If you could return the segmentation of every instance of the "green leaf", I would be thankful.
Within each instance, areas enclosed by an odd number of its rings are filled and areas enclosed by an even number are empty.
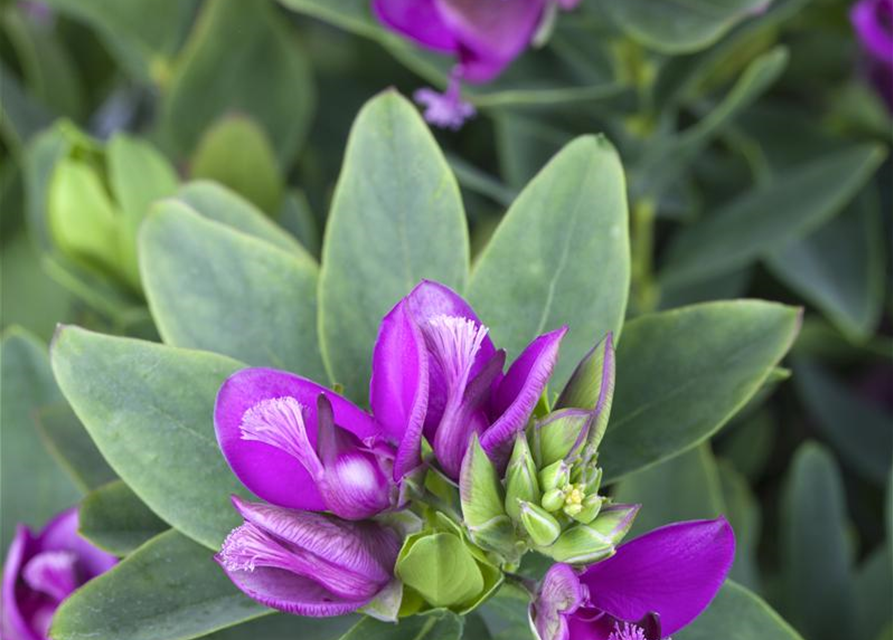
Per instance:
[[[719,460],[719,474],[727,516],[736,534],[736,550],[735,561],[729,577],[744,586],[756,591],[760,591],[760,580],[757,555],[762,525],[760,506],[747,481],[728,461]]]
[[[414,589],[429,603],[435,607],[459,606],[473,599],[484,590],[484,579],[475,559],[463,540],[459,536],[445,532],[424,535],[402,551],[395,570],[396,574],[406,586]]]
[[[536,336],[566,324],[571,328],[562,343],[561,355],[551,382],[560,389],[584,354],[610,330],[618,337],[626,308],[630,273],[626,189],[620,158],[610,143],[602,136],[584,136],[568,144],[522,191],[478,259],[472,274],[468,297],[483,321],[490,326],[494,341],[516,357]]]
[[[344,385],[349,396],[365,401],[373,345],[382,316],[422,279],[432,279],[462,291],[467,277],[469,256],[468,235],[458,185],[434,139],[413,105],[393,91],[386,91],[366,104],[353,125],[326,227],[320,283],[320,325],[323,357],[333,380]]]
[[[726,640],[803,640],[799,634],[766,603],[758,596],[745,588],[731,581],[727,581],[716,598],[704,613],[688,626],[673,635],[680,640],[715,640],[719,638]]]
[[[796,292],[817,306],[842,331],[856,340],[869,338],[878,325],[885,293],[884,236],[879,204],[868,197],[860,197],[848,209],[812,234],[795,238],[767,256],[766,263],[774,275]]]
[[[621,2],[601,0],[599,6],[631,37],[645,46],[667,54],[689,53],[707,47],[715,42],[734,26],[771,2],[771,0],[693,0],[683,3],[673,0],[625,0]]]
[[[797,450],[785,490],[782,517],[782,542],[781,555],[784,565],[782,601],[787,618],[810,640],[837,640],[850,636],[855,628],[855,595],[853,589],[852,561],[847,537],[845,496],[841,475],[832,457],[823,447],[808,441]]]
[[[628,323],[617,351],[617,376],[612,415],[601,449],[606,483],[687,450],[709,438],[755,395],[792,344],[800,325],[800,314],[796,308],[755,300],[709,303],[643,316]]]
[[[2,437],[0,452],[0,491],[3,511],[0,547],[5,550],[9,545],[17,523],[22,523],[36,529],[41,528],[56,513],[73,505],[80,497],[80,492],[46,449],[40,438],[34,422],[34,414],[42,407],[60,401],[61,397],[53,377],[45,347],[38,339],[21,329],[15,328],[5,333],[0,344],[0,426]]]
[[[84,491],[88,491],[117,478],[114,472],[107,464],[86,430],[68,404],[63,401],[43,408],[36,415],[36,424],[49,450],[69,473],[76,484]]]
[[[239,115],[228,115],[221,118],[204,133],[191,160],[191,178],[215,180],[229,187],[268,213],[273,214],[278,211],[282,199],[284,185],[272,146],[266,134],[252,119]]]
[[[231,493],[250,497],[226,464],[217,444],[213,426],[213,409],[217,391],[224,380],[244,365],[237,361],[214,354],[174,348],[147,342],[92,333],[76,327],[61,327],[57,333],[51,353],[53,370],[60,387],[107,461],[118,474],[151,509],[168,523],[199,542],[216,549],[239,520],[229,501]]]
[[[398,624],[388,623],[365,617],[343,636],[339,640],[459,640],[462,636],[464,619],[450,612],[440,610],[426,615],[419,615],[401,619]]]
[[[280,166],[284,169],[290,167],[307,133],[315,103],[315,89],[309,65],[289,24],[272,3],[246,3],[235,0],[204,3],[196,25],[174,67],[167,92],[162,101],[161,130],[177,154],[183,156],[191,154],[208,124],[227,113],[240,112],[254,119],[265,131],[275,149]]]
[[[217,183],[206,181],[194,181],[183,185],[177,193],[176,198],[204,217],[222,223],[246,234],[268,242],[288,252],[303,255],[307,252],[292,236],[270,220],[266,215],[238,194]]]
[[[88,494],[82,502],[80,508],[79,533],[100,548],[119,556],[128,555],[150,539],[169,529],[168,525],[152,512],[122,480],[115,480],[99,487]]]
[[[886,482],[893,459],[893,432],[890,412],[885,410],[881,405],[860,397],[835,376],[814,361],[798,358],[795,362],[794,384],[800,398],[819,430],[830,442],[853,471],[880,486]]]
[[[243,623],[206,636],[202,636],[202,640],[303,640],[308,637],[317,640],[334,640],[341,637],[347,628],[354,623],[356,616],[342,616],[318,619],[277,613]]]
[[[233,584],[212,558],[212,552],[175,531],[168,531],[155,537],[110,571],[91,581],[67,599],[54,616],[51,634],[55,640],[176,640],[200,637],[210,632],[269,613],[268,609],[244,596]]]
[[[859,567],[855,584],[856,602],[858,617],[857,637],[878,638],[886,626],[893,622],[890,604],[893,600],[893,573],[890,569],[893,564],[889,543],[875,550]]]
[[[249,364],[293,371],[312,379],[326,380],[316,336],[317,264],[304,252],[287,253],[270,244],[203,217],[180,202],[166,201],[157,204],[143,226],[140,239],[140,257],[144,285],[154,319],[164,341],[174,346],[200,349],[230,356]]]
[[[820,226],[847,204],[874,172],[885,156],[883,148],[873,144],[864,144],[827,154],[775,177],[768,185],[746,192],[729,203],[712,216],[679,232],[669,247],[667,263],[661,275],[661,283],[677,285],[700,280],[734,270],[785,245],[790,240],[808,233]]]

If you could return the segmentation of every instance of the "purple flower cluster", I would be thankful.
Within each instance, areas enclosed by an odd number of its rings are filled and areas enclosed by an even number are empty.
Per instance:
[[[861,0],[852,7],[850,14],[851,19],[864,51],[866,72],[870,80],[884,100],[889,110],[893,113],[893,0]]]

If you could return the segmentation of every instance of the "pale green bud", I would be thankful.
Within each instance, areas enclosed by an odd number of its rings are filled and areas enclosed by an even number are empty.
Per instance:
[[[540,504],[548,511],[553,512],[559,511],[565,504],[565,495],[563,490],[557,488],[551,490],[544,495]]]
[[[580,506],[580,510],[573,514],[564,511],[575,520],[582,523],[587,524],[591,523],[598,515],[604,503],[605,499],[599,495],[594,494],[587,495]]]
[[[588,564],[600,561],[612,555],[615,551],[615,546],[612,541],[588,525],[579,524],[567,530],[549,547],[542,551],[557,561],[572,564]]]
[[[536,423],[533,430],[534,453],[537,463],[540,468],[546,467],[561,459],[567,459],[579,452],[586,443],[589,426],[593,416],[592,411],[581,409],[565,409],[548,414],[543,420]]]
[[[519,521],[520,517],[519,501],[539,502],[540,492],[535,465],[525,437],[523,433],[517,436],[511,458],[508,465],[505,478],[506,482],[506,493],[505,510],[513,520]]]
[[[603,508],[596,519],[589,526],[614,544],[619,544],[629,531],[641,506],[639,505],[614,504]]]
[[[500,481],[494,465],[482,448],[475,434],[463,460],[460,473],[460,497],[464,521],[471,528],[479,527],[496,518],[505,516],[505,501]]]
[[[590,427],[587,442],[583,456],[587,458],[595,454],[606,431],[610,413],[614,389],[615,373],[615,362],[612,333],[610,333],[581,360],[558,399],[556,408],[570,407],[589,410],[594,413],[593,421]]]
[[[539,474],[539,482],[541,490],[547,492],[556,488],[563,488],[569,483],[571,467],[564,460],[560,460],[543,469]]]
[[[522,502],[520,506],[520,519],[525,529],[534,543],[539,546],[549,546],[557,539],[561,532],[561,525],[554,517],[541,507],[527,502]]]

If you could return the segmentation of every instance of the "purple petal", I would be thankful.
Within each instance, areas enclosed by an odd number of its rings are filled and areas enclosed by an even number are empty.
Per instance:
[[[564,10],[571,10],[575,8],[579,5],[582,0],[556,0],[559,6]]]
[[[638,621],[651,612],[659,614],[665,636],[671,635],[697,617],[710,603],[724,582],[734,560],[735,542],[734,533],[726,520],[722,518],[716,520],[683,522],[662,527],[619,547],[614,556],[587,569],[580,580],[589,587],[590,605],[624,621]]]
[[[78,557],[73,551],[63,550],[54,551],[43,551],[34,555],[25,565],[22,571],[22,577],[32,590],[49,596],[57,601],[63,600],[79,587],[78,570]]]
[[[856,31],[863,45],[873,56],[889,65],[893,65],[893,21],[893,0],[861,0],[851,8],[850,17]]]
[[[555,564],[549,570],[544,578],[538,597],[531,610],[536,630],[540,640],[569,640],[567,616],[573,614],[586,600],[586,590],[573,569],[567,564]]]
[[[375,419],[382,425],[384,434],[399,445],[394,471],[394,479],[399,481],[404,475],[421,464],[420,450],[422,433],[428,404],[428,356],[420,330],[407,313],[407,303],[402,299],[383,319],[373,353],[372,377],[370,383],[370,402]]]
[[[451,31],[442,20],[435,0],[373,0],[373,10],[378,19],[387,27],[413,40],[420,45],[427,48],[445,52],[456,52],[458,44]]]
[[[25,525],[18,525],[4,563],[2,586],[2,610],[0,610],[0,627],[3,639],[16,640],[44,640],[31,629],[26,618],[30,611],[23,611],[16,596],[16,584],[24,562],[33,555],[37,547],[37,542],[30,530]]]
[[[459,42],[463,79],[472,82],[481,83],[491,81],[513,60],[527,48],[540,23],[546,0],[483,1],[479,0],[437,0],[437,5],[444,22]]]
[[[525,428],[531,414],[546,386],[556,363],[561,340],[567,331],[567,326],[539,337],[530,344],[513,364],[497,388],[491,410],[496,419],[483,435],[481,441],[482,446],[494,462],[501,466],[507,459],[516,433]]]
[[[279,506],[315,510],[325,510],[325,505],[312,475],[294,455],[268,443],[243,439],[242,423],[246,413],[263,401],[281,398],[293,398],[302,407],[310,449],[316,445],[317,397],[323,393],[331,402],[336,423],[362,440],[377,435],[379,429],[370,416],[339,395],[311,381],[287,372],[262,368],[248,368],[235,373],[222,386],[217,397],[214,420],[219,445],[232,470],[245,486],[257,495]]]
[[[106,572],[118,563],[118,559],[114,556],[97,548],[78,534],[79,522],[79,513],[77,507],[73,507],[62,512],[51,520],[43,529],[38,539],[38,547],[44,551],[53,551],[57,550],[74,552],[78,558],[78,565],[82,583]]]

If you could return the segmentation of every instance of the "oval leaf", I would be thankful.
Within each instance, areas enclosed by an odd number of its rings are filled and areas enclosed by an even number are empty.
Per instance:
[[[630,276],[626,189],[622,166],[614,147],[602,136],[585,136],[572,141],[530,182],[516,200],[477,261],[467,295],[481,318],[490,326],[495,342],[517,356],[534,337],[565,324],[571,328],[562,343],[561,355],[551,384],[560,389],[581,357],[611,330],[618,336],[625,313]]]
[[[85,497],[80,506],[79,533],[101,549],[119,556],[127,555],[152,538],[168,529],[168,525],[154,514],[122,480],[115,480],[94,490]]]
[[[380,621],[367,617],[363,619],[344,635],[340,640],[459,640],[462,636],[464,619],[450,612],[441,610],[434,613],[401,619],[398,624]]]
[[[466,282],[469,257],[468,235],[458,185],[436,142],[414,107],[397,93],[388,90],[365,105],[353,125],[325,233],[320,284],[320,326],[323,356],[333,380],[344,385],[349,396],[364,402],[366,398],[373,345],[382,316],[423,278],[436,280],[461,291]]]

